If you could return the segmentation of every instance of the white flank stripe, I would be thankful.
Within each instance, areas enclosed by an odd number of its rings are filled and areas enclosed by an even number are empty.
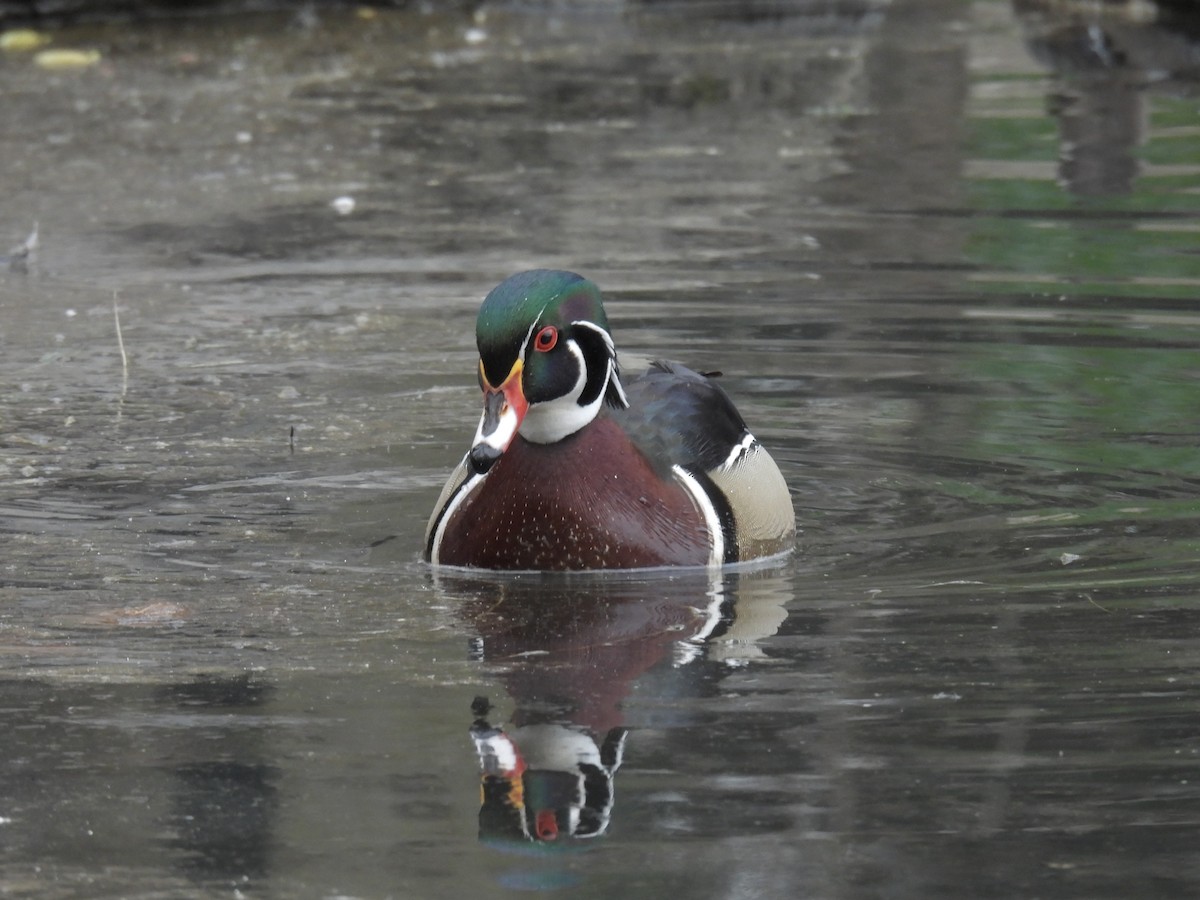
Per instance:
[[[473,475],[462,484],[447,503],[435,533],[430,551],[430,563],[435,566],[439,564],[440,546],[444,536],[444,531],[455,512],[471,491],[486,477],[486,473],[478,474]]]
[[[701,511],[712,539],[710,555],[708,565],[713,566],[721,566],[724,559],[724,536],[720,520],[716,508],[698,481],[681,466],[675,465],[671,467],[677,478]]]

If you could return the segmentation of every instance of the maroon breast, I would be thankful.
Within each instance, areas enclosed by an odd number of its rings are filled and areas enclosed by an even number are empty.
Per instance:
[[[601,417],[565,440],[549,445],[533,444],[518,436],[484,479],[459,506],[446,526],[437,557],[442,564],[498,569],[560,570],[706,564],[710,553],[710,538],[704,519],[687,493],[670,475],[661,478],[616,423]]]

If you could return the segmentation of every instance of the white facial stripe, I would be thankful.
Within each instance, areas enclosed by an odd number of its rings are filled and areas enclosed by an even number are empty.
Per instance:
[[[599,334],[604,341],[608,352],[608,372],[605,389],[601,391],[602,397],[609,384],[614,386],[622,405],[627,408],[629,403],[620,381],[616,358],[615,345],[611,336],[605,329],[594,323],[586,320],[576,320],[571,325],[589,329]]]
[[[602,327],[588,320],[578,320],[571,322],[572,326],[584,327],[596,332],[601,335],[606,345],[610,357],[615,357],[615,346],[611,335]]]
[[[581,394],[586,384],[587,375],[585,358],[581,349],[576,341],[572,339],[568,339],[565,345],[567,349],[575,359],[578,365],[578,375],[576,383],[571,392],[567,395],[575,402]]]
[[[696,478],[679,465],[674,465],[671,470],[692,499],[701,513],[711,537],[711,548],[708,566],[721,566],[724,561],[725,540],[720,519],[714,504]]]
[[[532,335],[534,330],[537,326],[537,321],[536,319],[527,332],[521,344],[518,356],[518,358],[523,364],[526,358],[526,352]]]
[[[485,444],[501,452],[509,445],[516,433],[518,424],[516,411],[506,403],[505,410],[500,416],[495,427],[490,434],[484,434],[484,425],[487,420],[487,412],[483,414],[476,432],[473,445]]]
[[[525,439],[535,443],[554,443],[588,424],[599,411],[603,395],[586,407],[579,406],[577,401],[586,386],[587,376],[583,352],[575,340],[568,340],[565,345],[567,349],[577,361],[579,374],[576,382],[568,393],[552,400],[530,405],[519,432]]]
[[[528,346],[535,329],[537,328],[543,314],[544,314],[546,307],[544,306],[532,323],[525,336],[521,344],[518,356],[519,360],[524,363]]]
[[[579,375],[576,382],[568,393],[552,400],[531,404],[519,432],[526,439],[535,443],[553,443],[581,429],[593,420],[600,411],[609,385],[614,386],[621,403],[627,407],[628,401],[619,379],[613,341],[607,330],[585,319],[571,322],[572,327],[586,328],[600,335],[605,345],[608,355],[605,383],[595,400],[585,406],[580,406],[578,401],[587,384],[586,360],[577,340],[566,340],[565,345],[576,361]],[[522,356],[532,334],[531,330],[522,349]]]
[[[616,365],[615,360],[610,359],[609,364],[609,384],[614,386],[622,406],[628,409],[629,403],[626,395],[620,380]]]

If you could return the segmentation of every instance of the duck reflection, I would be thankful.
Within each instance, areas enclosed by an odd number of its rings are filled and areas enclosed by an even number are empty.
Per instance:
[[[1058,81],[1049,99],[1050,111],[1058,121],[1060,132],[1060,176],[1069,189],[1078,196],[1122,195],[1131,192],[1139,170],[1138,149],[1147,136],[1146,91],[1165,85],[1171,90],[1193,88],[1200,69],[1200,11],[1192,0],[1095,4],[1064,3],[1059,0],[1014,0],[1014,9],[1022,24],[1031,55],[1054,71]]]
[[[599,745],[592,732],[560,722],[510,726],[508,731],[491,726],[486,718],[490,708],[486,698],[478,697],[472,706],[477,717],[471,729],[482,771],[480,829],[481,837],[504,837],[553,841],[562,836],[589,838],[602,834],[608,826],[614,801],[613,780],[622,760],[627,728],[610,728]]]
[[[494,670],[514,708],[507,721],[497,724],[491,701],[476,697],[470,734],[478,753],[482,776],[479,822],[481,839],[544,842],[587,839],[604,834],[611,822],[616,798],[615,783],[630,733],[623,704],[633,694],[653,699],[652,669],[673,670],[760,652],[753,642],[774,632],[786,616],[778,577],[764,573],[728,573],[713,578],[701,571],[682,575],[579,577],[525,576],[468,578],[439,576],[439,587],[451,595],[475,633],[471,653]]]

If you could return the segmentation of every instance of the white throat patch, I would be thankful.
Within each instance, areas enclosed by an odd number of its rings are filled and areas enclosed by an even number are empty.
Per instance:
[[[604,392],[600,392],[596,400],[586,406],[580,406],[577,402],[586,385],[587,375],[584,356],[576,341],[568,340],[567,347],[577,361],[579,373],[576,383],[568,393],[555,399],[530,405],[518,432],[527,440],[534,443],[547,444],[556,442],[579,430],[588,424],[596,417],[603,402]],[[611,361],[609,365],[611,376]]]

